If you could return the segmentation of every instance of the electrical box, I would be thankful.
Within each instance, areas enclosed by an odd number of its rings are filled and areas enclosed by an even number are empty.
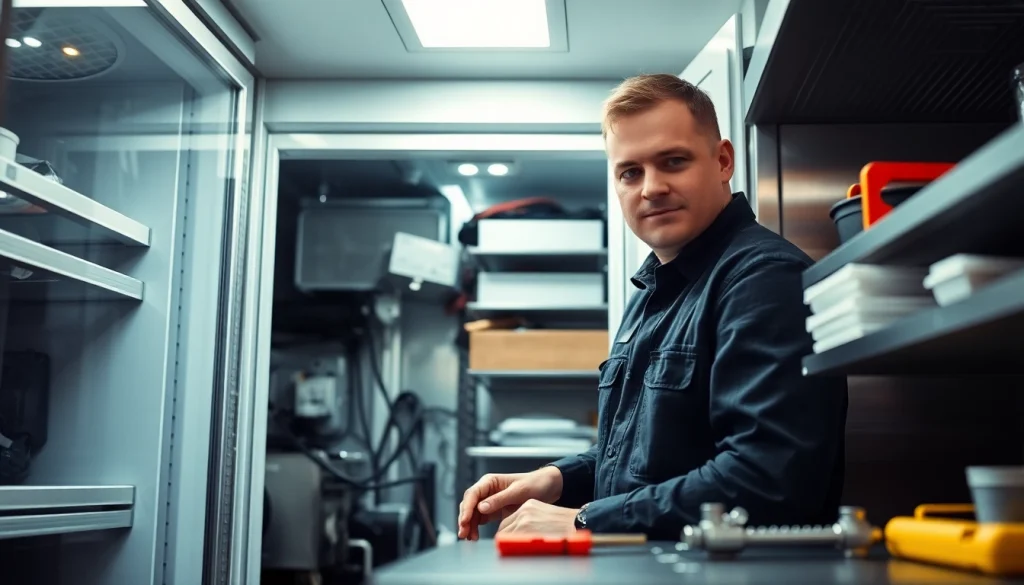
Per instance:
[[[382,198],[345,200],[334,202],[305,201],[298,217],[298,236],[294,279],[296,288],[304,292],[331,291],[376,291],[387,273],[396,234],[400,232],[443,243],[448,241],[448,201],[439,198]]]

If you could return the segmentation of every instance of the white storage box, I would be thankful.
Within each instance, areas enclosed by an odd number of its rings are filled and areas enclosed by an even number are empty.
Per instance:
[[[879,329],[884,326],[878,326],[866,324],[853,324],[833,333],[825,338],[815,342],[813,346],[814,353],[820,353],[841,345],[848,343],[865,336]]]
[[[961,254],[957,254],[932,264],[926,277],[923,282],[925,288],[931,290],[938,304],[944,306],[952,304],[967,298],[980,289],[1017,270],[1024,269],[1024,259]]]
[[[850,298],[871,297],[926,297],[930,296],[921,281],[927,273],[926,269],[914,267],[892,266],[880,266],[861,264],[848,264],[823,280],[804,290],[804,302],[810,306],[813,313],[818,314]]]
[[[598,251],[604,248],[605,235],[604,222],[600,220],[540,219],[481,219],[478,224],[478,240],[477,247],[480,251],[492,253],[501,252],[509,253]]]
[[[502,273],[480,272],[477,279],[476,302],[480,305],[508,308],[555,307],[590,307],[602,305],[605,301],[604,290],[604,275],[600,273],[536,273],[516,272]]]
[[[907,315],[923,309],[935,306],[935,301],[930,297],[860,297],[846,299],[822,312],[808,317],[806,321],[806,328],[815,340],[821,340],[850,327],[859,326],[867,330],[877,330]]]

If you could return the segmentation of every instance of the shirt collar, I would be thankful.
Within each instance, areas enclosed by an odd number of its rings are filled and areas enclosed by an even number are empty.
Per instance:
[[[714,252],[739,229],[753,222],[755,217],[743,192],[733,193],[731,200],[706,230],[685,246],[673,260],[663,266],[679,272],[687,281],[697,278],[714,258]],[[632,283],[638,288],[647,288],[654,284],[655,272],[663,265],[652,251],[631,279]]]

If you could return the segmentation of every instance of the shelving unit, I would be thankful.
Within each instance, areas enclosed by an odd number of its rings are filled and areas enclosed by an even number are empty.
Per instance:
[[[12,275],[10,286],[11,298],[18,300],[78,301],[109,300],[142,300],[144,287],[141,281],[69,254],[0,229],[0,255],[26,270],[22,276]]]
[[[536,400],[553,392],[561,397],[574,396],[586,397],[596,390],[597,368],[592,371],[570,370],[468,370],[468,361],[464,361],[460,389],[460,436],[473,438],[458,444],[459,467],[469,470],[462,482],[475,481],[477,464],[506,465],[520,465],[523,460],[554,460],[579,451],[563,447],[542,445],[526,447],[494,445],[487,444],[487,438],[479,433],[482,417],[478,403],[478,391],[487,391],[497,402],[511,399]],[[481,271],[511,273],[607,273],[608,248],[579,249],[553,247],[543,250],[524,248],[519,250],[470,247],[466,250]],[[608,304],[605,290],[604,302],[581,306],[568,305],[558,299],[536,302],[498,305],[473,301],[467,304],[467,316],[471,319],[518,317],[535,326],[551,329],[589,329],[599,325],[602,330],[607,327]],[[511,239],[507,246],[515,246]]]
[[[128,486],[1,486],[0,491],[0,540],[5,539],[124,528],[132,527],[135,487]]]
[[[466,454],[470,457],[480,459],[531,459],[535,458],[546,459],[556,459],[577,453],[579,451],[562,448],[541,446],[531,447],[499,446],[475,446],[466,448]]]
[[[38,37],[41,51],[9,51],[5,129],[17,136],[16,156],[8,148],[0,162],[0,338],[4,374],[0,391],[0,431],[15,440],[0,455],[16,460],[6,475],[25,475],[18,485],[0,487],[0,581],[15,583],[96,583],[204,582],[204,574],[244,582],[227,567],[231,543],[243,550],[244,540],[223,535],[246,522],[250,430],[245,425],[245,403],[232,403],[249,372],[235,375],[254,338],[240,322],[260,266],[245,259],[261,244],[250,239],[263,208],[251,182],[261,171],[258,136],[253,78],[201,20],[179,2],[154,1],[146,3],[48,3],[13,7],[11,38]],[[62,32],[91,42],[80,46],[92,69],[50,54]],[[54,170],[37,172],[23,157],[43,161]],[[31,449],[24,469],[25,444]]]
[[[5,229],[0,229],[0,256],[11,261],[18,270],[12,271],[10,283],[10,299],[18,301],[79,301],[142,300],[144,287],[141,281],[74,255]],[[84,235],[84,243],[116,243],[143,248],[149,247],[152,235],[149,227],[86,196],[6,158],[0,156],[0,191],[42,208],[46,213],[17,213],[0,216],[12,229],[45,222],[50,225],[70,219]]]
[[[551,370],[547,371],[539,370],[468,370],[469,375],[485,383],[516,382],[536,380],[559,381],[596,381],[598,376],[598,370]]]
[[[927,186],[866,231],[859,234],[808,269],[803,276],[804,288],[809,287],[849,263],[890,264],[925,266],[956,253],[975,253],[1024,254],[1024,239],[1019,236],[1020,217],[1024,217],[1024,199],[1021,195],[1024,182],[1024,124],[1017,124],[1007,129],[995,139],[959,163],[945,175]]]
[[[4,157],[0,157],[0,190],[15,196],[75,222],[95,229],[101,239],[133,246],[149,246],[151,238],[150,228],[86,196],[49,179]]]
[[[466,309],[474,318],[485,318],[512,314],[533,320],[543,320],[556,318],[560,321],[588,321],[607,313],[608,307],[607,303],[590,306],[550,306],[528,305],[517,306],[509,305],[492,305],[469,302]]]
[[[760,222],[785,237],[817,261],[802,274],[805,290],[850,264],[926,267],[958,252],[1024,257],[1024,240],[1019,235],[1024,203],[1024,132],[1010,82],[1013,69],[1024,60],[1024,5],[1015,0],[969,1],[863,0],[824,3],[814,0],[768,0],[742,83],[753,173],[750,185]],[[1019,388],[1024,376],[1014,341],[1024,335],[1024,274],[1015,273],[955,304],[922,308],[860,338],[802,359],[803,375],[848,377],[844,503],[863,506],[874,523],[910,513],[921,503],[971,501],[963,468],[974,465],[1022,465]],[[957,165],[861,233],[841,244],[830,211],[858,179],[863,166],[871,162],[951,162]]]
[[[1007,374],[1019,371],[1022,356],[1019,345],[1010,340],[1019,339],[1024,329],[1024,271],[1020,271],[997,282],[961,302],[944,307],[930,308],[896,321],[886,328],[827,351],[806,357],[803,362],[805,375],[832,374],[863,375],[892,374],[949,375],[972,374]]]
[[[1012,126],[867,230],[846,242],[804,272],[803,287],[811,287],[849,263],[925,266],[957,253],[1024,255],[1024,241],[1019,236],[1019,219],[1024,216],[1024,199],[1020,195],[1024,186],[1024,123]],[[930,308],[897,321],[886,328],[827,351],[804,358],[804,374],[843,374],[1010,373],[1018,366],[1019,353],[1004,341],[1018,337],[1024,329],[1024,273],[1014,274],[962,302],[946,307]]]
[[[743,92],[747,101],[746,122],[751,125],[796,124],[975,123],[1009,119],[1014,115],[1009,76],[1024,52],[1024,6],[1014,0],[932,2],[911,0],[848,0],[840,3],[815,0],[769,0],[744,80]]]
[[[531,270],[544,271],[556,270],[565,272],[588,271],[602,271],[607,261],[607,249],[587,250],[558,250],[523,252],[504,250],[488,250],[470,246],[467,250],[485,269],[495,271],[527,271]]]

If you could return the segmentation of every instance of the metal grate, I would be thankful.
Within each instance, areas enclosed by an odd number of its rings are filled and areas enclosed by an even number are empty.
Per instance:
[[[1024,0],[791,0],[751,110],[750,123],[995,122],[1013,121],[1015,114],[1010,78],[1014,66],[1024,61]]]
[[[79,80],[98,76],[112,69],[121,59],[123,45],[113,32],[97,21],[76,13],[69,14],[58,10],[35,9],[31,10],[15,10],[12,25],[12,37],[19,40],[25,37],[33,37],[41,42],[40,47],[32,47],[25,44],[9,51],[10,59],[9,75],[13,79],[39,81],[64,81]],[[68,56],[63,51],[65,47],[73,47],[80,53],[76,56]]]

